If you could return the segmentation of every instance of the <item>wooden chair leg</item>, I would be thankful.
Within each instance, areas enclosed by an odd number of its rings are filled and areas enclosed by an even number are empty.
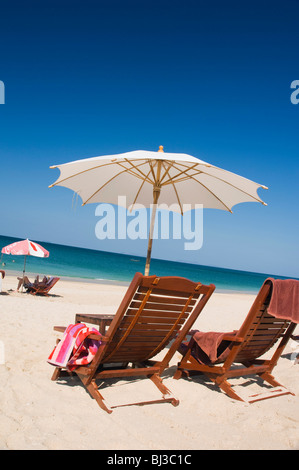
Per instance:
[[[65,370],[59,367],[56,367],[53,374],[51,378],[51,380],[55,381],[59,379],[57,378],[64,377],[72,377],[75,375],[74,373],[67,370]]]
[[[221,377],[216,378],[212,376],[209,374],[207,374],[210,379],[224,392],[231,398],[235,400],[242,401],[244,401],[233,389],[229,382],[223,377],[219,376]]]
[[[173,406],[178,406],[180,401],[173,396],[171,391],[164,385],[162,380],[160,376],[156,374],[153,374],[153,375],[149,377],[161,392],[163,396],[164,401],[170,402]]]
[[[263,373],[259,374],[258,374],[261,378],[263,380],[267,382],[274,387],[283,387],[283,385],[281,384],[276,380],[274,378],[270,373],[266,372]]]
[[[109,407],[105,405],[103,396],[100,394],[97,386],[95,380],[93,380],[90,384],[86,386],[87,389],[90,394],[96,401],[100,407],[101,408],[105,411],[110,414],[112,413],[112,409]]]
[[[182,377],[183,373],[183,372],[181,369],[177,369],[173,377],[174,379],[178,380]]]
[[[53,374],[51,378],[52,381],[56,381],[59,377],[61,372],[61,368],[57,367],[56,366]]]
[[[113,409],[124,406],[136,405],[140,405],[165,402],[170,402],[174,406],[179,406],[179,400],[174,397],[169,389],[162,383],[162,379],[156,374],[152,374],[154,375],[148,376],[163,394],[163,399],[159,400],[155,400],[147,402],[132,403],[124,405],[119,405],[107,406],[107,401],[106,404],[103,397],[99,391],[94,378],[89,384],[85,384],[85,386],[92,398],[94,398],[100,407],[101,408],[108,413],[112,413]]]

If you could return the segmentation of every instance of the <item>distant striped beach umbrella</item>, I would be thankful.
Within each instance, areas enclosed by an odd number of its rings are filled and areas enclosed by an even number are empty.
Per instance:
[[[140,150],[128,152],[122,154],[102,156],[84,159],[49,167],[60,169],[60,175],[56,182],[49,186],[63,186],[72,190],[82,198],[83,204],[104,202],[118,205],[118,195],[126,195],[127,208],[139,203],[146,207],[153,206],[149,236],[145,275],[149,275],[149,269],[156,210],[158,201],[168,205],[170,211],[178,211],[183,215],[185,205],[190,211],[190,204],[201,204],[205,208],[214,208],[232,212],[231,208],[236,204],[244,202],[259,202],[265,205],[256,192],[260,188],[267,189],[267,187],[189,155],[180,153],[166,153],[161,145],[157,152]]]
[[[9,254],[14,255],[24,255],[24,259],[23,278],[24,279],[25,270],[26,264],[26,256],[33,256],[43,258],[49,257],[49,252],[39,244],[27,239],[15,242],[2,248],[1,253],[9,255]]]

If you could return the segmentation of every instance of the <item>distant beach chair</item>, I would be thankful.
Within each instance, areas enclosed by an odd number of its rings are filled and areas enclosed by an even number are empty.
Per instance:
[[[225,392],[229,397],[250,403],[275,396],[289,394],[294,395],[273,378],[271,373],[281,355],[299,320],[299,281],[293,280],[275,280],[269,278],[264,282],[246,318],[239,331],[226,334],[210,332],[204,333],[198,332],[194,333],[188,344],[182,344],[179,350],[183,356],[173,377],[178,380],[184,373],[188,376],[198,373],[203,373]],[[244,399],[235,392],[227,379],[249,375],[256,375],[271,385],[266,394],[257,394]],[[259,358],[272,348],[279,338],[281,339],[272,356],[269,360]],[[246,367],[236,367],[236,364],[241,364]]]
[[[86,366],[78,366],[73,372],[79,377],[86,388],[102,409],[109,413],[115,408],[122,405],[108,406],[99,392],[96,383],[97,379],[146,376],[151,379],[163,395],[163,399],[147,402],[131,403],[131,405],[140,405],[148,403],[169,402],[176,406],[180,403],[162,382],[161,374],[168,365],[170,360],[182,341],[202,310],[215,289],[214,285],[207,286],[200,283],[196,283],[180,277],[170,277],[144,276],[140,273],[136,273],[106,333],[102,338],[102,343],[91,363]],[[56,367],[51,380],[56,380],[60,377],[70,375],[69,371],[60,367]],[[163,360],[150,360],[167,347]],[[53,327],[57,331],[65,332],[65,327]],[[90,334],[89,339],[99,339],[98,335]]]
[[[42,285],[36,286],[32,285],[28,286],[27,291],[28,292],[33,295],[40,294],[38,295],[42,295],[49,296],[49,292],[58,281],[61,278],[57,277],[50,277],[43,287]]]

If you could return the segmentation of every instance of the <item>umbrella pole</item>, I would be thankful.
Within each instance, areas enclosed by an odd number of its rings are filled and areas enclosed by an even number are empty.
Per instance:
[[[157,203],[160,195],[160,187],[155,187],[153,191],[153,208],[151,218],[148,246],[146,262],[144,275],[147,276],[149,275],[149,271],[150,265],[152,246],[153,240],[153,236],[155,221],[157,207]]]

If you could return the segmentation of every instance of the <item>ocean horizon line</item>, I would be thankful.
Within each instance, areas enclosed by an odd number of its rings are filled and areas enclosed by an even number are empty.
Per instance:
[[[205,269],[210,269],[230,271],[238,273],[246,273],[256,275],[270,276],[282,278],[286,279],[290,278],[299,280],[299,277],[290,276],[286,276],[281,274],[267,273],[263,271],[253,271],[242,269],[234,268],[230,268],[222,266],[208,265],[196,263],[187,262],[179,260],[174,260],[163,258],[157,258],[152,255],[151,262],[152,260],[176,264],[189,265],[193,267],[199,267]],[[95,248],[91,248],[84,246],[73,245],[69,244],[57,243],[45,240],[29,239],[40,244],[48,244],[56,246],[66,247],[86,250],[94,252],[101,253],[117,255],[131,258],[131,261],[142,261],[146,262],[146,256],[121,252],[114,251],[100,250]],[[9,238],[17,240],[15,241],[26,239],[13,236],[0,234],[0,237],[4,237]],[[139,258],[138,260],[134,260],[133,258]]]
[[[130,285],[130,281],[124,281],[112,279],[98,278],[89,278],[70,276],[64,276],[59,276],[61,280],[68,282],[86,283],[104,285],[112,285],[117,286],[126,287]],[[240,290],[225,288],[216,288],[215,293],[228,294],[238,294],[251,295],[256,294],[256,289],[250,290]],[[6,276],[12,277],[17,274],[17,270],[6,270]],[[35,272],[26,271],[26,276],[34,278],[40,273]],[[23,276],[21,273],[19,277]]]
[[[51,253],[49,258],[40,258],[29,256],[26,263],[26,275],[54,275],[66,279],[87,281],[126,285],[130,282],[136,272],[144,272],[146,258],[139,255],[107,251],[39,240],[34,240],[46,248]],[[156,258],[152,258],[150,274],[161,276],[177,276],[182,277],[206,284],[215,284],[218,292],[240,292],[253,293],[257,292],[267,277],[286,279],[291,278],[286,276],[267,273],[262,273],[237,269],[203,265]],[[1,255],[1,268],[10,274],[23,272],[24,256]],[[0,235],[0,241],[2,247],[19,240],[20,238],[4,235]]]

